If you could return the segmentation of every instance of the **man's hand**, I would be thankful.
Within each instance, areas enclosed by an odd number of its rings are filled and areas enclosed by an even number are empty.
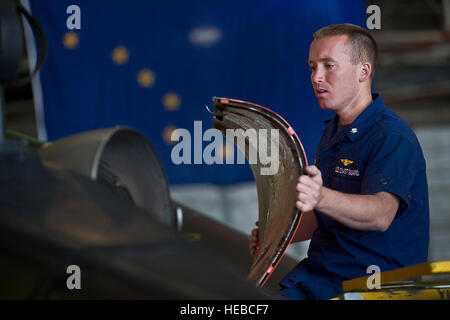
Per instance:
[[[321,173],[319,169],[313,165],[306,167],[306,175],[301,175],[298,180],[298,184],[296,186],[297,193],[296,206],[299,211],[303,212],[312,211],[320,201],[322,197],[322,193],[323,183]]]
[[[259,248],[259,228],[256,228],[252,230],[250,235],[249,236],[249,244],[250,254],[253,258],[256,255],[257,251]],[[259,221],[257,221],[255,225],[259,227]]]

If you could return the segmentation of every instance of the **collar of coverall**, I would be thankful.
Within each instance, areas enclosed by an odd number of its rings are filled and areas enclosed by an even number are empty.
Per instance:
[[[357,141],[362,134],[369,126],[377,116],[380,116],[382,111],[384,107],[384,103],[381,95],[377,93],[373,93],[372,96],[373,102],[366,108],[362,112],[349,127],[345,134],[349,139],[353,142]],[[332,118],[322,122],[329,127],[333,125],[337,125],[339,119],[337,115]]]

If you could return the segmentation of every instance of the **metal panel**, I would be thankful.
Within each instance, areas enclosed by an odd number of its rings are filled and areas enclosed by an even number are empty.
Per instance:
[[[307,159],[300,141],[298,137],[290,125],[281,117],[267,108],[239,100],[214,97],[214,109],[215,119],[212,127],[219,129],[225,137],[227,129],[242,129],[241,133],[236,130],[237,139],[245,139],[245,147],[239,146],[249,160],[250,149],[259,150],[256,139],[246,139],[242,133],[248,129],[265,130],[269,131],[274,129],[279,131],[279,140],[275,144],[279,150],[270,150],[271,153],[279,151],[279,165],[278,170],[274,175],[261,175],[261,168],[265,167],[260,161],[253,163],[249,161],[257,186],[259,218],[259,249],[254,259],[249,275],[249,279],[255,282],[257,286],[263,286],[283,256],[299,224],[301,214],[295,206],[296,198],[296,186],[299,176],[304,173],[304,169],[307,164]],[[262,141],[268,145],[272,145],[272,141]]]

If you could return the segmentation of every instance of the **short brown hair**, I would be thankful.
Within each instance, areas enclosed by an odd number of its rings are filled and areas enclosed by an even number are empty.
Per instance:
[[[345,23],[347,24],[338,24],[326,26],[316,31],[313,36],[315,40],[333,36],[345,35],[349,36],[347,41],[350,45],[351,49],[350,59],[351,57],[351,63],[354,64],[365,62],[369,62],[372,67],[371,78],[373,78],[377,64],[378,56],[378,50],[376,41],[370,33],[357,25]]]

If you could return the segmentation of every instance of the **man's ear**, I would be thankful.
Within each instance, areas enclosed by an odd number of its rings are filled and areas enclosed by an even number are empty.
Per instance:
[[[362,62],[360,66],[360,72],[359,81],[362,82],[363,82],[370,79],[371,74],[372,70],[371,65],[369,62]]]

